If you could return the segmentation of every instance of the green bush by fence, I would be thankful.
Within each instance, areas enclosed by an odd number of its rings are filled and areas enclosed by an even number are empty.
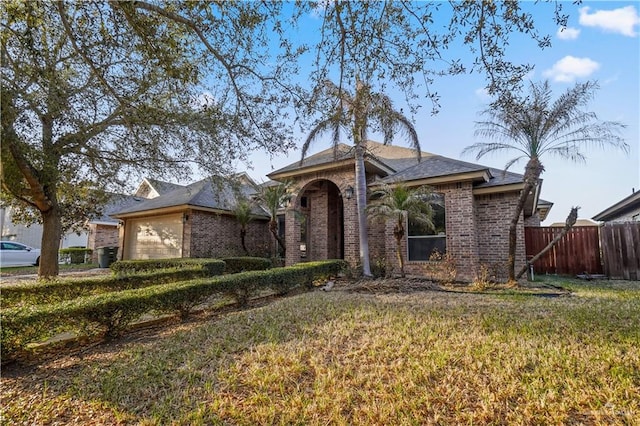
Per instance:
[[[2,322],[1,339],[3,361],[14,359],[30,343],[44,340],[62,331],[94,330],[98,329],[107,338],[119,335],[134,321],[148,313],[177,313],[182,317],[186,317],[191,309],[214,296],[228,295],[234,297],[238,303],[242,304],[260,291],[268,289],[280,294],[299,286],[311,286],[314,280],[326,278],[337,274],[345,268],[346,262],[338,260],[331,261],[310,262],[286,268],[276,268],[265,271],[252,271],[216,277],[210,277],[193,280],[88,296],[51,304],[16,307],[2,310],[0,317]]]

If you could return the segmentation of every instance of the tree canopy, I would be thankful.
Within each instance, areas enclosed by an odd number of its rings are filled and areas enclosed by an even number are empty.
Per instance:
[[[215,2],[176,3],[171,1],[103,2],[99,1],[65,2],[10,1],[4,3],[1,31],[2,79],[2,189],[5,202],[18,202],[40,213],[44,228],[40,275],[57,275],[57,254],[62,218],[70,215],[69,205],[80,202],[75,189],[99,191],[144,172],[157,177],[188,175],[194,166],[214,174],[229,172],[234,162],[247,156],[252,149],[262,148],[270,152],[285,152],[290,146],[290,132],[282,106],[290,104],[291,87],[283,84],[293,71],[286,66],[293,61],[279,61],[272,53],[291,54],[288,42],[278,43],[281,3]],[[96,207],[89,197],[79,210],[87,213]]]

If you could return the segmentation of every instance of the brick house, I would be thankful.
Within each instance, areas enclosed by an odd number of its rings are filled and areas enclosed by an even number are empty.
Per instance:
[[[389,146],[369,141],[365,158],[367,182],[370,188],[382,182],[390,184],[401,181],[410,187],[429,185],[443,198],[443,208],[436,216],[437,232],[423,232],[410,226],[402,248],[406,260],[405,271],[412,275],[425,275],[444,263],[431,260],[434,249],[449,254],[455,266],[456,280],[472,281],[483,265],[499,278],[505,277],[504,265],[507,259],[509,222],[523,184],[524,176],[428,153],[422,153],[422,161],[418,162],[414,151],[407,148]],[[285,210],[286,264],[290,265],[305,260],[344,258],[353,266],[359,263],[359,243],[356,199],[352,196],[355,185],[355,165],[352,147],[340,144],[336,152],[332,147],[267,175],[275,181],[291,180],[296,190],[291,201]],[[369,221],[369,247],[372,263],[384,263],[387,273],[398,270],[392,223],[377,223]],[[540,187],[528,199],[518,229],[517,268],[525,262],[524,226],[539,226],[551,207],[549,201],[538,204]]]
[[[371,189],[382,182],[391,184],[400,181],[411,187],[430,184],[442,199],[442,207],[436,211],[436,232],[426,232],[408,224],[408,232],[402,247],[406,261],[405,270],[409,275],[425,276],[444,266],[445,262],[433,260],[434,251],[448,255],[455,268],[455,279],[462,281],[472,281],[483,265],[499,278],[505,277],[504,265],[507,259],[509,221],[524,183],[521,175],[424,152],[419,163],[413,150],[368,141],[365,166],[368,185]],[[176,257],[217,257],[241,254],[238,223],[231,212],[238,189],[234,191],[229,180],[214,183],[210,178],[185,186],[176,186],[167,190],[156,190],[151,180],[141,186],[135,194],[145,200],[111,215],[122,223],[119,228],[120,259]],[[302,163],[298,161],[267,175],[274,181],[291,180],[293,191],[291,201],[284,207],[279,221],[287,246],[285,264],[290,265],[304,261],[341,258],[355,266],[360,262],[356,197],[354,198],[355,166],[352,146],[339,145],[336,151],[331,148],[308,157]],[[383,264],[388,274],[398,270],[392,223],[369,222],[370,257],[373,264]],[[517,268],[525,262],[524,226],[539,226],[553,204],[539,199],[540,186],[529,197],[518,227]],[[272,255],[276,248],[268,229],[268,217],[265,210],[256,207],[256,219],[251,223],[247,235],[247,244],[252,255]],[[245,173],[240,178],[240,192],[249,198],[255,192],[255,185]]]
[[[255,192],[255,183],[245,174],[240,174],[234,181],[209,178],[184,186],[148,180],[144,181],[136,192],[136,196],[143,199],[137,203],[121,209],[110,216],[118,220],[119,259],[136,259],[194,257],[221,257],[245,254],[241,246],[240,227],[233,213],[233,208],[240,193],[244,197],[251,197]],[[273,245],[268,228],[268,215],[262,208],[255,206],[253,212],[255,218],[247,227],[246,245],[251,255],[269,256]]]

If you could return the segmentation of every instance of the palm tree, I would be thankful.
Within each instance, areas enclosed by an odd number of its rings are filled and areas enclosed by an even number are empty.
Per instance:
[[[530,94],[522,99],[515,98],[483,111],[482,115],[489,117],[486,121],[476,122],[476,136],[485,137],[496,141],[477,143],[464,149],[463,153],[474,152],[478,160],[486,154],[513,150],[519,154],[505,165],[505,171],[521,159],[527,158],[524,176],[524,185],[519,197],[517,205],[510,222],[509,231],[508,277],[511,284],[515,284],[516,229],[528,195],[538,185],[540,176],[545,170],[540,158],[545,154],[558,156],[564,159],[584,162],[586,158],[581,151],[582,147],[615,148],[628,152],[629,147],[619,135],[620,130],[626,126],[617,122],[600,122],[594,112],[583,111],[583,107],[591,100],[595,91],[598,87],[596,82],[578,83],[553,101],[551,89],[548,80],[541,83],[530,83]]]
[[[405,235],[405,216],[409,220],[430,229],[435,230],[434,222],[432,221],[434,213],[432,206],[434,200],[434,195],[431,187],[423,186],[412,189],[403,184],[399,183],[391,187],[385,184],[371,194],[372,203],[366,208],[370,218],[376,218],[391,219],[395,220],[393,232],[396,242],[396,254],[400,267],[401,277],[405,278],[404,263],[404,258],[402,252],[402,241]]]
[[[340,138],[341,128],[352,136],[355,154],[355,166],[356,196],[358,212],[360,256],[364,277],[371,277],[368,243],[368,231],[366,211],[367,199],[367,189],[364,160],[366,150],[367,132],[368,128],[373,125],[383,133],[385,145],[390,144],[398,132],[404,133],[412,146],[416,151],[416,155],[419,161],[421,154],[417,133],[411,122],[400,112],[394,110],[391,99],[386,95],[379,93],[372,93],[370,86],[356,78],[356,92],[352,95],[328,80],[316,91],[324,94],[335,103],[329,114],[312,129],[303,145],[301,164],[304,159],[310,144],[322,134],[328,131],[332,131],[332,143],[336,154]]]
[[[245,253],[248,254],[248,250],[245,242],[247,230],[248,225],[254,218],[252,211],[252,204],[248,200],[244,199],[239,199],[236,203],[233,209],[233,212],[241,228],[240,231],[241,245]]]
[[[275,185],[262,185],[257,188],[257,200],[260,201],[270,214],[269,229],[279,245],[282,251],[282,255],[285,256],[286,252],[286,246],[279,234],[277,214],[280,208],[282,208],[291,198],[290,189],[291,185],[291,181],[283,181],[285,182],[280,182]]]

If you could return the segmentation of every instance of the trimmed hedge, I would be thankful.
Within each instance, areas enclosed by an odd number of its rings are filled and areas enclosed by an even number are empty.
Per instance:
[[[313,285],[313,281],[335,275],[344,270],[346,262],[339,260],[306,263],[284,268],[276,268],[265,271],[250,271],[237,274],[166,284],[83,297],[58,303],[3,309],[0,315],[2,326],[1,335],[2,361],[13,359],[30,343],[43,340],[63,331],[100,329],[103,335],[107,338],[118,336],[134,321],[148,313],[177,313],[182,317],[186,317],[191,309],[213,296],[229,295],[235,298],[238,303],[242,304],[259,291],[269,289],[281,295],[293,288],[301,286],[309,287]]]
[[[271,260],[266,258],[244,256],[246,257],[228,257],[222,258],[226,265],[225,274],[233,274],[246,271],[265,270],[269,269],[273,266]]]
[[[189,265],[191,266],[179,269],[165,269],[149,272],[140,273],[133,275],[125,275],[117,276],[113,275],[70,279],[11,285],[2,289],[0,298],[3,309],[21,304],[37,304],[58,302],[88,295],[139,288],[209,276],[208,274],[213,268],[206,269],[201,265]]]
[[[65,248],[59,250],[60,259],[63,260],[67,259],[70,264],[79,264],[86,263],[86,259],[91,257],[93,251],[91,249],[83,248]]]
[[[208,271],[207,275],[210,276],[222,275],[225,271],[225,264],[221,259],[201,258],[173,258],[171,259],[154,259],[132,260],[123,260],[114,262],[110,265],[110,269],[117,274],[131,274],[140,272],[153,271],[160,269],[181,268],[186,268],[198,266]]]

